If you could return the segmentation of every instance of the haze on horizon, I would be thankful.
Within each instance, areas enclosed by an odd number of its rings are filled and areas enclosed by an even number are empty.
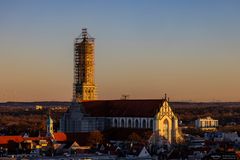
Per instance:
[[[22,1],[12,0],[1,0],[0,5],[0,101],[36,101],[49,100],[70,101],[72,97],[73,71],[73,41],[80,33],[82,27],[87,27],[90,34],[96,38],[95,63],[95,79],[99,96],[99,99],[119,99],[122,94],[130,94],[130,99],[139,98],[161,98],[166,92],[174,101],[240,101],[240,62],[240,9],[240,1],[236,0],[229,1],[221,0],[211,0],[193,1],[189,0],[151,1],[138,0],[130,1],[125,0],[121,1],[96,1],[63,1],[51,0],[36,1],[26,0]]]

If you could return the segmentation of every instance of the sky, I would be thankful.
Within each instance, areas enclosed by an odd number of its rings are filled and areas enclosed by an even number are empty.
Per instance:
[[[87,27],[90,35],[96,38],[95,43],[95,79],[99,99],[120,99],[123,94],[128,94],[130,99],[157,99],[162,98],[166,92],[172,101],[240,101],[240,0],[234,0],[151,0],[101,0],[74,0],[0,0],[0,102],[13,101],[70,101],[72,97],[73,73],[73,40],[80,34],[83,27]]]

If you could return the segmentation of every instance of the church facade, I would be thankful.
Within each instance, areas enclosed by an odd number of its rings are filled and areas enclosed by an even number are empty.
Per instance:
[[[96,100],[96,89],[94,81],[94,39],[89,36],[86,29],[83,29],[81,35],[75,41],[74,58],[74,75],[73,98],[72,104],[67,112],[63,116],[60,121],[60,131],[72,133],[83,132],[90,132],[96,130],[103,131],[112,128],[125,128],[144,129],[148,129],[152,131],[154,135],[161,137],[171,143],[173,142],[177,142],[181,137],[179,133],[177,116],[173,112],[165,95],[165,99],[153,100]]]
[[[64,115],[60,121],[60,130],[63,132],[75,133],[80,132],[90,132],[96,130],[104,131],[113,128],[145,129],[151,130],[154,134],[159,136],[171,143],[177,142],[182,138],[179,132],[178,123],[178,118],[173,112],[166,99],[159,100],[104,100],[92,101],[77,103],[73,103],[69,109]]]

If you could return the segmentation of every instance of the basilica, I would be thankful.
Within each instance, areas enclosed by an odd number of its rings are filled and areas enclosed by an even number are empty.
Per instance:
[[[102,131],[114,128],[137,129],[148,129],[152,131],[152,141],[155,141],[160,138],[169,142],[170,143],[176,143],[180,141],[181,137],[178,126],[178,117],[173,113],[166,96],[162,99],[150,100],[143,99],[133,100],[121,99],[123,100],[97,100],[95,93],[96,89],[94,81],[94,39],[87,33],[87,29],[83,29],[81,35],[75,40],[74,49],[74,73],[73,100],[71,105],[68,110],[63,116],[60,121],[60,131],[68,133],[90,132],[96,130]]]

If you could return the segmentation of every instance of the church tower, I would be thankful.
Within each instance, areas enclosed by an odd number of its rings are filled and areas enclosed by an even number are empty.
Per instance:
[[[53,125],[53,121],[50,115],[50,114],[49,112],[48,117],[46,122],[47,130],[46,137],[53,137],[54,138],[53,132],[54,134]]]
[[[78,102],[84,101],[87,100],[96,100],[96,88],[94,80],[94,44],[94,38],[93,38],[87,33],[87,29],[83,27],[81,35],[75,39],[74,48],[74,74],[73,95],[73,101]]]

